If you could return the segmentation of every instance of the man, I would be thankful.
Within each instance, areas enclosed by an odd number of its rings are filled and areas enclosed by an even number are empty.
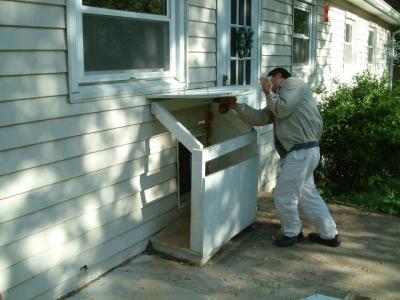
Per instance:
[[[335,247],[339,246],[341,241],[336,229],[336,225],[324,201],[318,192],[314,183],[313,172],[316,168],[320,160],[319,141],[323,126],[323,122],[310,89],[302,80],[295,78],[284,68],[277,68],[268,73],[269,79],[261,78],[260,83],[267,100],[267,106],[263,109],[257,110],[245,104],[240,104],[231,98],[228,102],[229,107],[236,110],[240,118],[245,122],[254,126],[259,126],[274,123],[275,146],[282,160],[281,169],[274,192],[274,201],[281,224],[282,237],[276,240],[276,244],[281,247],[287,247],[303,240],[302,225],[297,207],[300,206],[306,215],[317,229],[318,233],[312,233],[308,235],[309,240],[326,246]]]

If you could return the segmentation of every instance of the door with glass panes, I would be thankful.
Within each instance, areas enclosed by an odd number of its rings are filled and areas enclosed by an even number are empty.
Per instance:
[[[220,85],[244,86],[257,83],[257,75],[256,68],[258,52],[257,44],[257,35],[258,31],[257,27],[258,13],[258,1],[254,0],[225,0],[218,1],[219,27],[219,49]]]

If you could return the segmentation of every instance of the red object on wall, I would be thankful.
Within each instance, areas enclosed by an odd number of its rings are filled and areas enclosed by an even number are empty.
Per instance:
[[[325,3],[324,6],[324,14],[323,19],[324,17],[324,22],[328,22],[329,20],[329,9],[330,7],[328,3]]]

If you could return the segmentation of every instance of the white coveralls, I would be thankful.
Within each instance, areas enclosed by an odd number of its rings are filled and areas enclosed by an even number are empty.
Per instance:
[[[337,233],[336,225],[324,201],[317,190],[314,181],[313,173],[318,165],[320,157],[319,146],[315,147],[290,151],[295,145],[319,141],[322,131],[322,120],[311,91],[309,87],[300,79],[290,77],[284,80],[277,94],[273,93],[267,93],[267,107],[259,110],[252,108],[245,104],[237,104],[237,111],[240,118],[247,123],[254,126],[259,126],[273,123],[275,136],[286,154],[281,163],[281,171],[274,192],[274,200],[281,223],[281,230],[284,235],[290,237],[298,235],[303,227],[299,215],[298,206],[302,209],[323,239],[333,239]]]

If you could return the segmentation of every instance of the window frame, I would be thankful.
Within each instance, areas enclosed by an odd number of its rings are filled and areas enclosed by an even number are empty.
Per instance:
[[[222,0],[217,2],[217,12],[218,16],[217,25],[218,30],[217,49],[217,69],[217,86],[229,86],[234,87],[237,89],[246,89],[253,86],[258,87],[258,79],[260,76],[259,64],[261,55],[260,43],[261,39],[261,27],[260,23],[262,11],[260,1],[256,0],[251,0],[252,27],[254,32],[253,39],[251,62],[251,80],[250,84],[236,85],[230,85],[230,68],[231,58],[230,54],[231,40],[230,38],[231,34],[231,0]],[[228,76],[229,79],[226,85],[224,85],[224,75]]]
[[[167,15],[158,15],[145,13],[141,13],[88,6],[84,6],[81,0],[67,0],[67,37],[68,41],[69,93],[71,102],[78,102],[90,100],[97,100],[103,97],[118,96],[127,94],[131,95],[144,94],[163,91],[169,89],[181,89],[186,87],[186,74],[185,69],[186,61],[186,30],[184,25],[184,21],[186,14],[186,10],[183,1],[175,0],[167,0]],[[134,20],[144,20],[165,21],[169,21],[169,42],[170,70],[164,71],[141,71],[136,69],[99,72],[84,72],[83,26],[82,17],[84,13],[106,16],[121,17],[128,18]]]
[[[374,26],[370,25],[369,28],[368,32],[367,47],[367,64],[369,68],[373,68],[375,66],[376,62],[376,53],[377,35],[377,28]],[[369,35],[372,31],[373,36],[372,37],[372,45],[369,44]],[[372,49],[372,62],[369,61],[369,49]]]
[[[306,3],[298,1],[294,1],[293,5],[292,24],[293,28],[292,37],[292,67],[293,71],[307,71],[311,73],[315,70],[316,50],[316,6],[313,1],[309,1]],[[294,30],[295,23],[294,18],[295,9],[301,10],[305,11],[309,13],[309,21],[308,19],[309,25],[309,56],[308,63],[294,63],[294,38],[301,38],[304,36],[295,33]]]
[[[344,51],[346,46],[347,45],[351,45],[352,49],[351,50],[351,61],[350,63],[345,61],[345,52],[343,55],[343,62],[346,67],[346,65],[349,66],[354,65],[356,62],[356,41],[357,36],[356,31],[356,24],[355,20],[346,17],[345,23],[344,36]],[[351,43],[346,42],[346,34],[347,34],[346,30],[346,26],[347,24],[351,25],[352,28],[351,37],[352,40]]]

